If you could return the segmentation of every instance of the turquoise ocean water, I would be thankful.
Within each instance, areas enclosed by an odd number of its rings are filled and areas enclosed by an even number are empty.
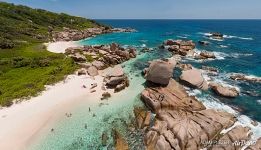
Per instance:
[[[240,89],[241,93],[239,97],[232,99],[223,98],[215,95],[211,90],[204,92],[197,90],[189,90],[190,94],[194,94],[209,107],[222,109],[230,112],[234,112],[231,108],[236,108],[236,113],[242,123],[247,122],[247,117],[257,121],[261,121],[261,84],[235,81],[229,79],[229,74],[234,73],[243,73],[249,75],[261,77],[261,20],[98,20],[99,22],[111,25],[114,27],[130,27],[136,29],[138,32],[128,33],[115,33],[97,36],[97,37],[80,41],[81,45],[104,44],[109,44],[113,42],[119,43],[123,46],[133,46],[137,48],[139,52],[138,57],[123,64],[125,71],[131,80],[130,87],[111,98],[102,105],[96,106],[92,106],[92,113],[88,112],[88,106],[82,105],[76,108],[73,112],[73,117],[70,119],[64,119],[57,123],[56,127],[57,131],[46,135],[42,137],[40,142],[34,144],[31,149],[55,150],[70,149],[107,149],[101,146],[101,136],[103,132],[107,132],[109,136],[112,128],[118,128],[124,136],[129,139],[126,129],[126,124],[131,121],[133,116],[132,111],[134,105],[142,105],[139,99],[139,94],[144,88],[144,80],[141,74],[142,69],[148,66],[147,62],[154,59],[172,57],[168,51],[158,49],[158,47],[165,39],[190,39],[196,42],[199,40],[207,40],[212,43],[208,46],[196,46],[198,50],[205,50],[214,52],[218,59],[209,61],[196,61],[192,59],[185,59],[183,63],[190,63],[199,68],[203,65],[215,67],[220,70],[220,74],[212,79],[218,82],[233,85]],[[225,36],[223,41],[210,40],[206,38],[205,34],[209,32],[222,32]],[[140,50],[144,47],[151,48],[151,51],[145,53]],[[174,78],[177,78],[178,71],[174,73]],[[138,146],[132,143],[134,150]],[[261,132],[258,128],[254,132]],[[83,128],[87,123],[87,129]],[[140,140],[137,136],[136,140]],[[95,117],[92,116],[95,112]],[[252,93],[251,95],[246,93]]]

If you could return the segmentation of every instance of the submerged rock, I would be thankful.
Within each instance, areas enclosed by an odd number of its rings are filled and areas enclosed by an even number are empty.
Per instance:
[[[136,121],[136,124],[139,129],[143,129],[144,127],[148,127],[150,125],[151,115],[152,115],[150,111],[146,111],[144,108],[136,107],[134,109],[134,113]]]
[[[114,130],[114,144],[115,150],[129,150],[129,147],[127,142],[118,131]]]
[[[201,71],[197,69],[194,68],[189,70],[183,71],[182,72],[182,73],[180,77],[180,80],[187,85],[193,88],[197,88],[205,90],[209,89],[208,88],[208,87],[207,83],[203,77]]]
[[[102,145],[105,146],[107,145],[108,137],[106,132],[103,132],[102,135]]]
[[[199,44],[204,45],[208,45],[211,44],[207,41],[198,41]]]

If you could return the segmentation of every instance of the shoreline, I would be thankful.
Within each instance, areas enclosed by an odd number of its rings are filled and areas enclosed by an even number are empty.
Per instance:
[[[92,77],[86,75],[82,76],[72,75],[68,75],[64,80],[57,83],[53,85],[47,85],[45,90],[35,97],[31,97],[30,99],[14,104],[10,107],[4,107],[0,109],[0,149],[7,149],[12,150],[23,149],[27,147],[33,141],[37,139],[38,133],[54,124],[62,117],[64,117],[64,114],[71,110],[88,96],[94,97],[87,103],[91,105],[94,104],[98,104],[103,92],[102,88],[103,80],[102,71],[99,71],[99,75]],[[56,53],[64,53],[66,48],[71,47],[79,46],[76,41],[70,41],[68,42],[62,42],[44,43],[47,47],[48,51]],[[92,93],[90,89],[92,83],[97,83],[96,92]],[[105,90],[112,94],[114,94],[109,90]],[[23,135],[23,140],[21,140],[21,135]],[[85,88],[82,86],[85,85]]]
[[[65,53],[65,49],[69,48],[70,47],[76,47],[81,45],[78,42],[80,41],[56,41],[58,42],[54,42],[44,43],[44,46],[45,44],[47,50],[54,53]]]

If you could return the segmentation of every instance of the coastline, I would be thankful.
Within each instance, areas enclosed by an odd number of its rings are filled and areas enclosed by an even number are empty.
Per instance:
[[[41,92],[39,96],[31,98],[25,101],[15,104],[10,107],[5,107],[0,109],[0,149],[5,149],[14,150],[26,148],[33,141],[37,139],[37,135],[40,131],[45,130],[49,130],[43,132],[50,132],[52,125],[72,110],[75,106],[79,105],[82,101],[86,101],[86,97],[92,97],[92,99],[89,99],[88,104],[92,105],[94,104],[98,104],[102,94],[104,91],[101,89],[103,81],[102,72],[104,71],[100,71],[98,76],[92,77],[85,75],[84,76],[70,75],[64,80],[55,84],[56,85],[47,86],[45,91]],[[59,53],[63,52],[66,48],[77,45],[76,42],[55,42],[53,43],[49,43],[47,47],[48,51]],[[96,92],[91,93],[90,89],[92,83],[97,83]],[[86,88],[81,87],[85,84]],[[23,140],[21,140],[21,136],[23,136]]]
[[[33,139],[40,133],[48,132],[49,133],[53,124],[57,121],[63,117],[66,112],[70,112],[71,109],[75,108],[75,106],[81,104],[83,101],[90,93],[83,92],[81,86],[82,86],[82,83],[86,83],[86,81],[93,81],[98,82],[98,88],[101,82],[93,80],[87,76],[82,76],[70,75],[64,83],[61,82],[56,84],[53,86],[49,86],[46,91],[43,92],[40,96],[33,98],[29,101],[23,102],[20,104],[16,104],[10,108],[10,112],[14,109],[21,107],[25,110],[26,109],[25,113],[34,113],[33,117],[27,115],[25,120],[21,120],[19,121],[28,123],[24,123],[21,128],[15,128],[16,131],[23,131],[23,133],[18,133],[15,135],[11,133],[14,131],[9,132],[10,136],[15,137],[16,140],[8,138],[4,141],[10,142],[8,146],[18,145],[17,147],[25,147],[36,139]],[[77,86],[77,88],[73,86],[66,86],[69,92],[62,92],[58,94],[55,93],[56,96],[64,95],[66,98],[59,98],[62,99],[54,103],[51,98],[47,98],[49,102],[45,102],[51,105],[47,107],[41,112],[35,112],[34,109],[41,108],[44,103],[42,98],[42,103],[38,103],[34,105],[26,103],[33,103],[38,97],[42,97],[47,93],[56,88],[61,88],[60,84],[71,84],[77,80],[81,80]],[[47,44],[48,50],[53,52],[60,53],[65,52],[63,51],[68,47],[80,46],[75,42],[55,42]],[[247,124],[254,128],[260,128],[260,122],[258,127],[253,127],[248,119],[250,118],[243,118],[246,116],[239,116],[243,122],[247,120]],[[19,134],[28,135],[24,138],[29,140],[21,141]],[[96,96],[95,100],[99,100],[99,94],[96,92],[91,95]],[[78,93],[73,93],[70,98],[70,92],[74,92],[77,91],[82,91]],[[29,108],[29,106],[34,108],[29,111],[25,108]],[[14,110],[13,112],[23,116],[22,114]],[[19,142],[17,144],[13,144],[14,140]],[[2,116],[2,112],[6,112],[1,110],[0,111],[0,116]],[[2,132],[0,128],[0,138],[3,132]],[[100,78],[101,76],[100,74],[95,78]],[[198,101],[205,101],[199,98]],[[18,121],[12,124],[19,124]],[[97,101],[92,101],[98,105]],[[235,113],[231,113],[234,115],[239,115]],[[8,132],[12,130],[8,128]],[[37,122],[37,125],[32,123]],[[28,120],[31,120],[31,122],[27,122]],[[38,107],[32,107],[37,105]],[[238,121],[237,124],[241,124]],[[10,149],[16,149],[15,147]],[[203,104],[206,106],[208,104]],[[1,147],[3,145],[0,143]],[[86,90],[89,88],[88,86]],[[89,104],[93,104],[92,102]],[[29,125],[34,124],[31,126]],[[56,111],[59,110],[59,112]],[[27,142],[30,141],[30,143]],[[50,49],[51,46],[51,51]],[[23,112],[25,111],[20,111]],[[2,129],[1,125],[0,126]]]

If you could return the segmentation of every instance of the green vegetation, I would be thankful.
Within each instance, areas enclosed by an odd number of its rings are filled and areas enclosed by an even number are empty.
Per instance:
[[[92,20],[79,17],[76,17],[65,14],[59,14],[39,9],[34,9],[24,6],[18,6],[11,4],[0,2],[0,23],[1,21],[0,30],[0,105],[5,106],[9,106],[12,104],[12,100],[20,98],[26,98],[37,95],[41,91],[45,89],[45,85],[52,84],[65,78],[65,75],[72,73],[77,67],[77,66],[72,59],[67,57],[63,54],[56,54],[47,51],[45,46],[41,43],[49,41],[51,37],[50,31],[60,31],[64,27],[75,29],[82,29],[91,27],[100,26],[99,24]]]
[[[86,61],[91,63],[92,62],[95,60],[91,55],[85,55],[86,59]]]

